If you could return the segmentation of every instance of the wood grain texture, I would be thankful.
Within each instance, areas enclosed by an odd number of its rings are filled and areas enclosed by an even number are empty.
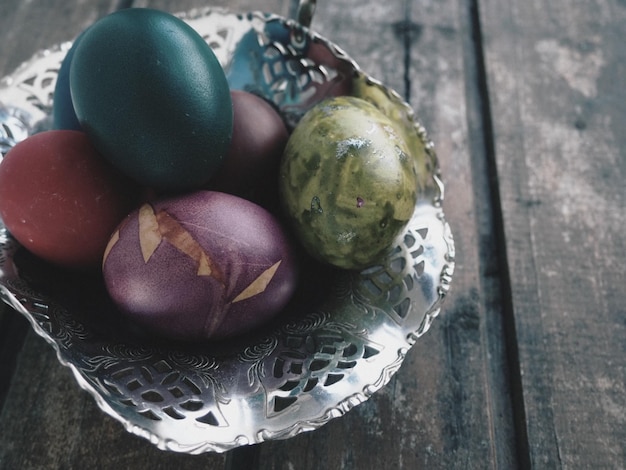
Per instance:
[[[2,31],[2,53],[0,53],[0,70],[3,76],[13,70],[37,52],[52,45],[72,39],[97,18],[117,8],[118,0],[80,0],[68,2],[60,0],[35,0],[28,2],[22,2],[11,0],[5,0],[0,3],[0,31]]]
[[[411,350],[399,372],[384,389],[342,418],[309,435],[298,436],[288,444],[267,443],[260,447],[260,469],[319,468],[368,469],[382,468],[441,469],[466,468],[515,468],[516,464],[503,344],[497,272],[488,250],[480,250],[479,243],[490,244],[490,199],[481,186],[486,180],[479,162],[485,158],[481,146],[481,123],[470,122],[477,113],[476,94],[469,8],[465,2],[445,1],[428,4],[402,1],[370,4],[355,0],[327,3],[317,12],[313,27],[351,54],[364,70],[407,97],[436,144],[447,189],[444,208],[455,235],[457,262],[453,287],[440,317]]]
[[[511,408],[503,317],[501,274],[503,267],[497,251],[497,241],[494,235],[493,206],[486,153],[487,146],[482,117],[483,113],[480,84],[480,64],[475,36],[476,24],[471,2],[463,1],[430,3],[421,8],[413,2],[412,12],[419,39],[410,50],[410,101],[428,128],[437,147],[446,188],[444,207],[454,233],[457,250],[457,264],[454,287],[441,319],[442,335],[434,340],[439,349],[435,356],[446,357],[441,373],[450,383],[448,388],[439,387],[441,396],[431,405],[440,407],[442,425],[448,425],[441,439],[449,445],[441,456],[442,468],[515,468],[517,464]]]
[[[626,202],[626,161],[624,125],[626,69],[622,33],[626,27],[626,10],[624,2],[604,0],[589,3],[541,1],[528,2],[487,0],[480,3],[493,127],[494,149],[511,286],[511,307],[518,344],[524,416],[523,427],[527,437],[528,464],[535,468],[621,468],[626,460],[626,334],[624,285],[626,269],[620,259],[625,252]]]

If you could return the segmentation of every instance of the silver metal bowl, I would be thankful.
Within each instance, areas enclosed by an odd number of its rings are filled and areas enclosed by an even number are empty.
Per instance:
[[[449,288],[454,268],[454,242],[442,209],[443,187],[433,146],[411,109],[400,96],[363,72],[343,50],[301,24],[309,22],[303,13],[298,21],[256,12],[237,14],[210,8],[179,14],[200,33],[213,48],[226,71],[231,87],[256,92],[275,104],[291,127],[313,105],[329,95],[348,94],[367,99],[393,118],[409,145],[420,170],[419,195],[413,218],[385,262],[357,273],[317,267],[307,271],[295,300],[276,321],[253,334],[228,343],[184,344],[158,342],[123,323],[98,283],[59,271],[28,254],[2,226],[0,233],[0,294],[3,300],[27,318],[35,331],[56,350],[60,362],[71,369],[79,385],[92,395],[100,408],[123,424],[128,431],[146,438],[162,449],[188,453],[219,452],[272,439],[285,439],[317,428],[350,410],[383,387],[400,367],[411,346],[430,326]],[[66,42],[39,53],[0,82],[0,149],[3,154],[24,137],[50,127],[53,92],[59,67],[72,43]]]

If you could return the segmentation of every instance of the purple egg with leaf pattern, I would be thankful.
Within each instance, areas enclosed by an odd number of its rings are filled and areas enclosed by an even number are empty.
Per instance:
[[[290,239],[275,217],[256,204],[232,195],[211,191],[197,191],[144,204],[125,219],[111,237],[103,259],[103,275],[109,295],[124,314],[149,330],[168,338],[192,341],[230,337],[244,333],[268,321],[285,307],[295,290],[297,282],[296,256]]]

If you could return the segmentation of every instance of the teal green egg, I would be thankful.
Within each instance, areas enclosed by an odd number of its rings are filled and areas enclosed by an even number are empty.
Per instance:
[[[81,36],[79,36],[68,51],[59,69],[53,97],[53,107],[52,111],[53,121],[53,129],[81,130],[80,124],[76,116],[71,98],[71,94],[69,82],[69,76],[71,64],[75,50],[80,40]]]
[[[99,20],[84,33],[74,52],[70,70],[70,90],[75,112],[82,128],[90,137],[96,148],[119,169],[142,184],[158,189],[178,191],[196,188],[206,183],[221,165],[228,152],[232,135],[233,113],[229,87],[223,70],[213,51],[198,33],[182,20],[166,12],[143,8],[131,8],[118,11]]]

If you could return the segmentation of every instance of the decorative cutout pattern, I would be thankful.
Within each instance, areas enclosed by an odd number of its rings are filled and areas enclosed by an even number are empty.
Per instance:
[[[4,157],[6,154],[15,144],[24,139],[29,135],[29,130],[24,122],[24,118],[19,116],[17,110],[11,110],[3,108],[0,102],[0,157]]]

